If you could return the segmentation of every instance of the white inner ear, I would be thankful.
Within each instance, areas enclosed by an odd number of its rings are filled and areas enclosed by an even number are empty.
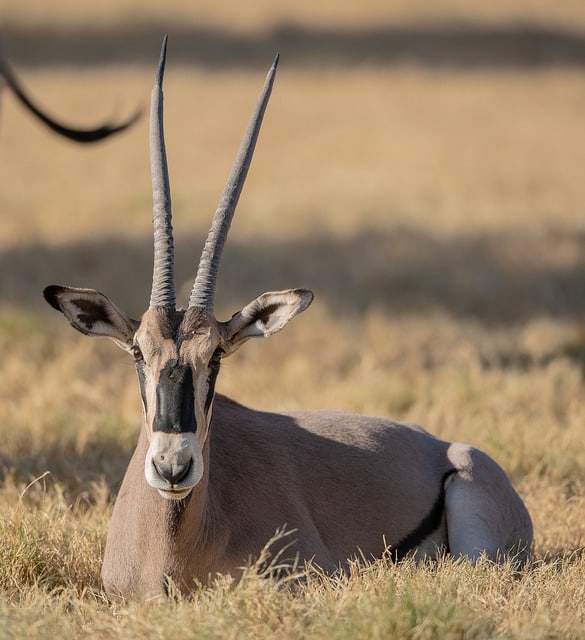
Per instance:
[[[272,292],[264,293],[247,305],[229,321],[224,324],[226,339],[229,344],[235,347],[242,341],[250,338],[267,337],[281,330],[293,317],[307,308],[312,301],[313,295],[309,290],[296,289],[279,292]]]
[[[139,323],[125,315],[104,295],[93,290],[85,289],[67,289],[59,293],[58,297],[62,312],[70,321],[73,326],[87,335],[112,338],[122,349],[128,350],[133,338],[134,333]]]

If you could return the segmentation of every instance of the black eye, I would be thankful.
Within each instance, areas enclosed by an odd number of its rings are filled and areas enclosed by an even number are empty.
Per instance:
[[[131,352],[136,362],[139,362],[143,360],[143,357],[142,353],[140,349],[137,345],[133,345],[131,348]]]
[[[217,360],[221,360],[222,357],[225,353],[224,349],[220,346],[218,346],[215,350],[212,356],[212,361]]]

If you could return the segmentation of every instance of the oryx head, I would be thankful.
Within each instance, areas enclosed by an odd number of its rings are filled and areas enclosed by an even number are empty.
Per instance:
[[[266,337],[280,330],[292,317],[306,309],[314,297],[309,290],[298,289],[266,293],[254,300],[226,322],[217,322],[213,311],[215,288],[222,250],[249,166],[275,75],[277,58],[269,72],[218,206],[202,253],[187,310],[176,310],[170,192],[162,120],[162,84],[166,55],[166,37],[162,49],[151,104],[150,141],[154,220],[154,266],[150,305],[140,321],[131,319],[105,296],[95,290],[50,286],[44,290],[45,300],[66,316],[74,328],[87,335],[109,337],[134,357],[139,380],[149,447],[145,462],[145,476],[148,483],[168,499],[184,499],[204,475],[203,449],[209,432],[216,379],[221,361],[249,338]]]

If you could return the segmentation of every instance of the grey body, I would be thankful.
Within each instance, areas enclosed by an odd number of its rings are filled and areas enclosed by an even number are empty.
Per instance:
[[[495,561],[511,554],[520,562],[525,561],[532,533],[529,515],[502,469],[486,455],[467,446],[440,441],[421,429],[383,419],[339,412],[262,413],[248,409],[217,395],[206,454],[209,458],[209,476],[179,505],[161,498],[144,478],[144,460],[148,447],[144,430],[120,491],[108,535],[102,577],[108,593],[146,597],[164,592],[167,575],[184,591],[194,586],[194,578],[205,584],[218,573],[238,574],[247,561],[258,557],[265,543],[283,526],[295,530],[282,544],[293,542],[285,557],[311,560],[328,573],[344,567],[350,557],[377,558],[409,536],[433,509],[440,496],[444,475],[454,468],[458,471],[445,481],[445,506],[436,529],[427,531],[418,545],[410,549],[418,558],[433,557],[446,552],[475,559],[483,553]]]
[[[99,291],[51,285],[44,290],[46,300],[65,315],[74,328],[87,335],[109,337],[135,358],[143,409],[143,427],[115,504],[107,539],[102,574],[105,588],[112,597],[150,597],[165,593],[169,579],[184,592],[225,572],[239,577],[243,566],[256,558],[278,529],[295,530],[286,540],[288,558],[311,561],[327,572],[337,571],[352,557],[375,558],[386,552],[398,560],[410,553],[421,559],[445,553],[477,560],[482,554],[497,562],[509,556],[520,563],[528,559],[533,530],[528,512],[503,471],[490,457],[468,446],[440,441],[419,427],[361,415],[338,412],[265,413],[248,409],[214,392],[221,361],[250,339],[270,337],[311,304],[314,294],[303,288],[261,294],[226,322],[217,321],[212,307],[221,252],[250,161],[275,75],[277,59],[270,70],[222,196],[202,254],[187,311],[176,309],[169,183],[162,126],[162,81],[166,51],[165,39],[151,103],[151,161],[154,205],[155,249],[153,281],[150,304],[140,320],[130,318]]]

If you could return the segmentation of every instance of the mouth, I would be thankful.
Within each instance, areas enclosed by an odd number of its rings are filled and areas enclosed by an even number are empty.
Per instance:
[[[193,487],[189,487],[184,489],[158,489],[160,495],[168,500],[172,500],[176,501],[181,500],[187,497],[191,492]]]

